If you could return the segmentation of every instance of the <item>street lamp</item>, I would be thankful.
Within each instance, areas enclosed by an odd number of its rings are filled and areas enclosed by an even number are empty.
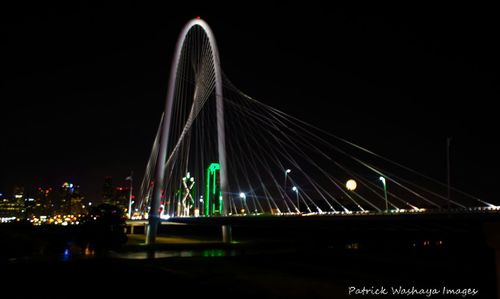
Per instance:
[[[286,195],[286,187],[287,177],[290,172],[291,174],[291,169],[286,169],[284,173],[284,185],[283,189],[285,194],[284,193],[284,198]]]
[[[250,212],[250,211],[246,202],[246,194],[242,192],[240,192],[239,197],[243,200],[244,206],[245,206],[247,211]]]
[[[128,219],[131,219],[132,215],[132,208],[133,200],[132,202],[133,196],[133,171],[131,171],[130,176],[129,176],[124,179],[129,181],[129,196],[128,213]]]
[[[382,176],[379,177],[380,181],[382,181],[384,189],[385,204],[386,208],[385,211],[388,212],[388,207],[387,190],[386,181],[384,177]]]
[[[293,186],[292,188],[292,192],[293,190],[296,194],[297,202],[297,209],[300,214],[300,209],[299,194],[298,188],[295,186]]]

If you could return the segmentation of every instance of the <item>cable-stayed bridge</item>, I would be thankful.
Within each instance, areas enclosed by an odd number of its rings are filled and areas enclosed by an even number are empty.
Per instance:
[[[267,105],[247,95],[234,86],[222,71],[215,37],[207,23],[198,18],[190,21],[180,33],[172,63],[165,107],[152,148],[141,185],[138,206],[141,217],[149,219],[148,240],[153,243],[161,219],[182,218],[221,222],[224,236],[228,240],[230,221],[220,221],[229,217],[254,216],[370,216],[379,215],[469,213],[494,213],[499,209],[495,204],[449,186],[396,162]]]

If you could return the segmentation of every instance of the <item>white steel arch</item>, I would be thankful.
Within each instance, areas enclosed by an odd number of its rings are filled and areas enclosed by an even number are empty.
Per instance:
[[[161,124],[158,157],[156,163],[155,182],[150,206],[149,219],[149,225],[147,235],[147,243],[154,243],[156,238],[158,226],[160,222],[160,218],[159,211],[165,171],[165,162],[167,155],[168,137],[171,129],[172,113],[172,108],[174,100],[178,69],[183,48],[188,34],[194,27],[198,26],[202,28],[208,39],[211,49],[215,78],[215,86],[217,125],[218,151],[220,168],[220,187],[222,191],[223,201],[222,215],[227,216],[227,184],[228,186],[227,177],[226,154],[224,117],[222,81],[222,74],[220,66],[219,54],[214,35],[208,24],[200,18],[196,18],[189,21],[183,28],[177,41],[171,66],[165,108],[164,120]],[[229,233],[227,227],[223,227],[223,235],[224,241],[229,241]]]

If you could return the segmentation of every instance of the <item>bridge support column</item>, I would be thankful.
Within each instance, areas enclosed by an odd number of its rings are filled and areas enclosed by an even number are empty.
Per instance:
[[[231,225],[222,225],[222,242],[226,244],[228,244],[232,242],[232,230]]]
[[[147,230],[146,235],[146,244],[153,244],[155,243],[159,225],[160,223],[160,218],[158,217],[154,217],[150,216],[148,225],[146,226]]]

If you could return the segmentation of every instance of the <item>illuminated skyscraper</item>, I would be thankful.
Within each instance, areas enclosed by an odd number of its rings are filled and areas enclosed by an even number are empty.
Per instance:
[[[113,199],[114,193],[114,191],[112,183],[112,179],[110,176],[106,176],[104,182],[102,189],[102,199],[103,203],[110,204]]]
[[[55,201],[53,189],[52,187],[45,188],[41,187],[38,187],[36,192],[35,199],[36,203],[35,204],[34,214],[37,216],[53,216],[55,213],[55,208],[54,201]]]
[[[103,199],[103,203],[119,207],[122,211],[126,211],[128,209],[130,193],[130,186],[120,186],[114,187],[112,183],[112,178],[108,176],[105,179],[103,186],[103,194],[102,192]]]
[[[83,200],[84,198],[80,192],[80,187],[69,182],[65,182],[60,188],[59,193],[58,209],[58,213],[64,215],[73,215],[84,214],[85,210],[84,209],[84,205]]]
[[[130,189],[128,186],[118,186],[114,188],[114,193],[113,200],[111,204],[118,207],[123,211],[127,211],[129,209],[128,208]]]
[[[24,219],[25,217],[24,212],[25,214],[25,203],[24,187],[20,186],[15,186],[13,190],[11,198],[3,194],[0,198],[0,216],[5,217],[13,217],[20,218]]]

